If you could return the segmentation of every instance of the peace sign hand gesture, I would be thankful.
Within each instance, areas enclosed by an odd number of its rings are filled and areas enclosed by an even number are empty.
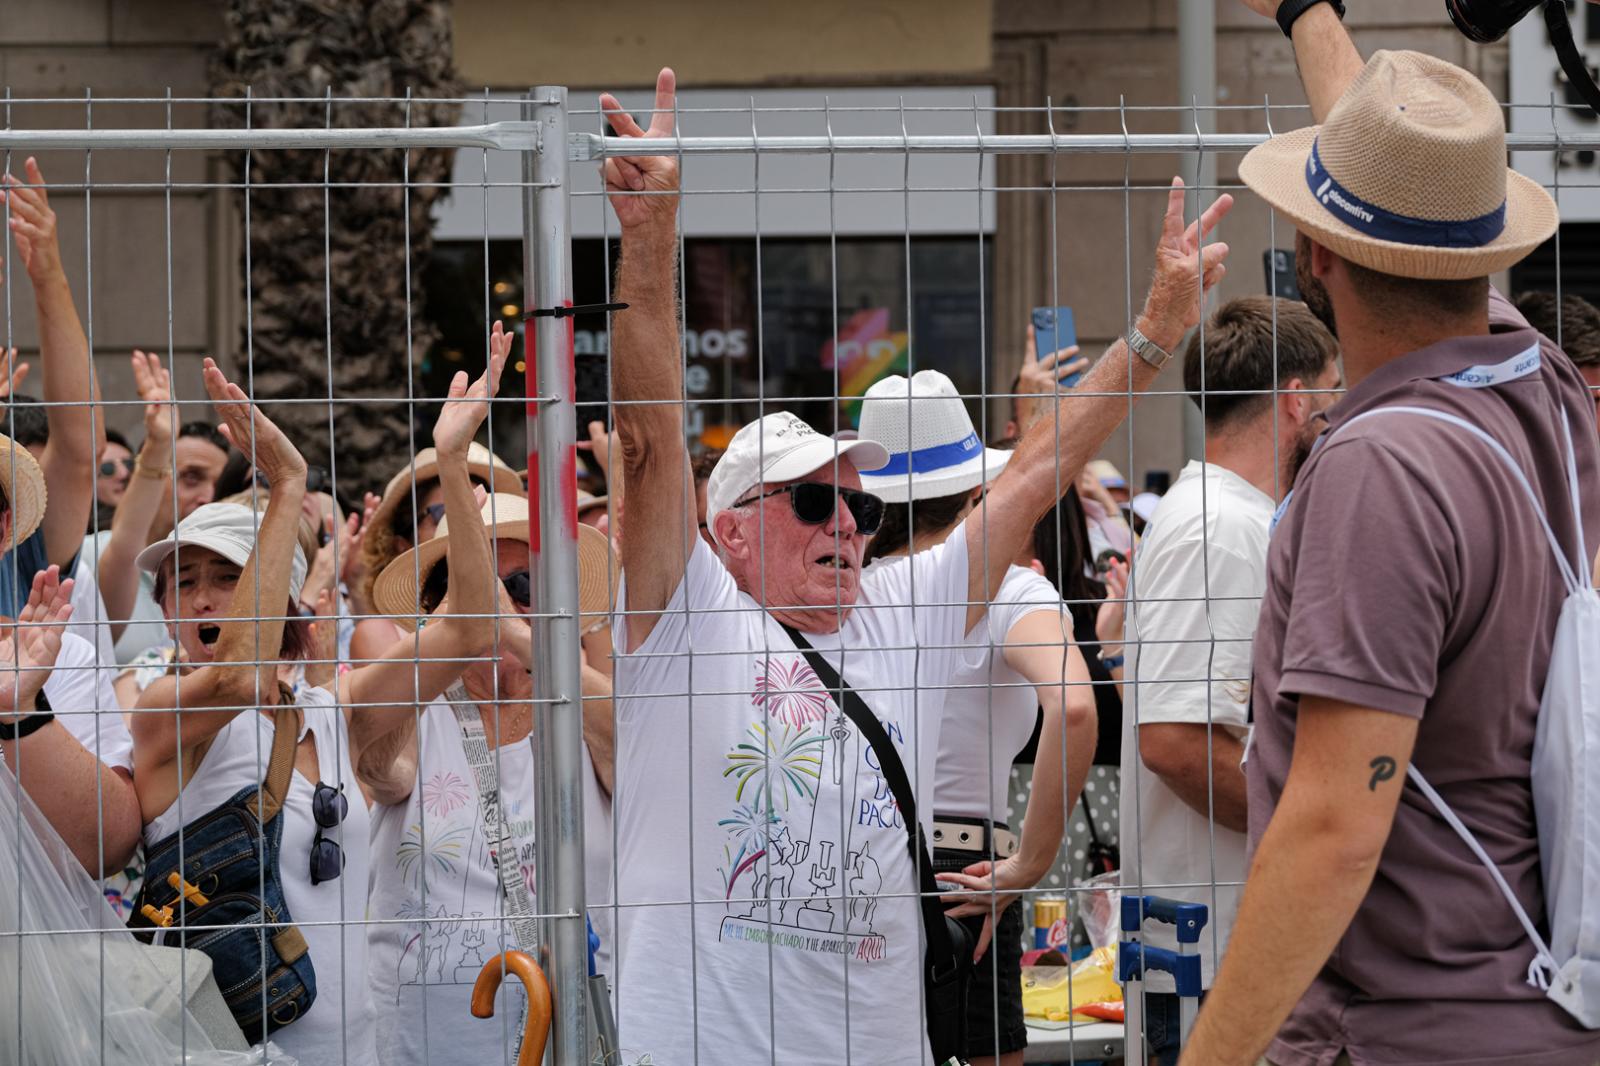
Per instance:
[[[1184,227],[1184,183],[1176,176],[1171,184],[1162,235],[1156,249],[1154,275],[1144,308],[1144,319],[1150,328],[1139,327],[1156,343],[1169,350],[1181,340],[1184,333],[1199,323],[1202,314],[1203,298],[1224,276],[1228,244],[1221,242],[1202,243],[1234,204],[1230,194],[1220,195],[1193,224]]]
[[[604,173],[611,204],[623,229],[629,229],[654,223],[671,223],[677,209],[679,180],[677,159],[671,155],[648,155],[644,156],[608,158],[604,164]],[[675,73],[669,68],[663,68],[657,78],[655,110],[648,129],[642,129],[611,93],[600,94],[600,105],[603,113],[618,136],[633,138],[661,138],[673,136],[675,127]]]

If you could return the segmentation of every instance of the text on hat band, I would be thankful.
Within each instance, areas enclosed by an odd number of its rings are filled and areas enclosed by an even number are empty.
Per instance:
[[[1315,139],[1308,157],[1306,171],[1307,183],[1316,199],[1336,218],[1367,236],[1403,244],[1439,247],[1476,248],[1491,244],[1505,229],[1506,206],[1504,201],[1494,210],[1477,218],[1462,220],[1432,220],[1398,214],[1361,199],[1342,185],[1323,167]]]
[[[890,476],[911,473],[927,473],[959,465],[969,460],[983,446],[974,431],[961,440],[946,444],[931,446],[906,452],[891,452],[887,464],[870,472],[875,476]]]

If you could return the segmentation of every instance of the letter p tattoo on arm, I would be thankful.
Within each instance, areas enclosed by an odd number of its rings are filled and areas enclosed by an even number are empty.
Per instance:
[[[1386,756],[1378,756],[1372,760],[1369,765],[1373,771],[1369,784],[1369,791],[1375,791],[1378,784],[1391,778],[1395,775],[1397,767],[1396,761],[1392,757]]]

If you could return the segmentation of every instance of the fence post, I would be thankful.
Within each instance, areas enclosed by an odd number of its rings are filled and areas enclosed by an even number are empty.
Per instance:
[[[587,944],[583,843],[580,634],[578,617],[575,413],[572,317],[531,317],[525,330],[530,509],[530,572],[534,578],[535,706],[534,737],[538,766],[536,894],[539,913],[559,915],[540,922],[541,960],[554,994],[551,1053],[546,1061],[564,1066],[588,1061]],[[538,148],[523,154],[525,311],[571,306],[571,283],[567,141],[567,93],[565,87],[536,87],[524,105],[524,118],[538,124]]]

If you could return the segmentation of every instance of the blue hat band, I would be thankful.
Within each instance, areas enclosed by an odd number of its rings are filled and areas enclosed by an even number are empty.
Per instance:
[[[1479,248],[1491,244],[1505,229],[1506,206],[1504,201],[1494,210],[1478,218],[1457,221],[1424,219],[1393,213],[1359,198],[1342,185],[1323,167],[1315,139],[1307,161],[1306,176],[1308,186],[1318,201],[1335,217],[1357,231],[1374,238],[1409,245],[1458,248]]]
[[[890,454],[887,464],[869,472],[874,477],[889,477],[898,475],[931,473],[961,465],[982,452],[982,444],[976,433],[972,432],[961,440],[947,444],[931,446],[906,452],[895,452]]]

